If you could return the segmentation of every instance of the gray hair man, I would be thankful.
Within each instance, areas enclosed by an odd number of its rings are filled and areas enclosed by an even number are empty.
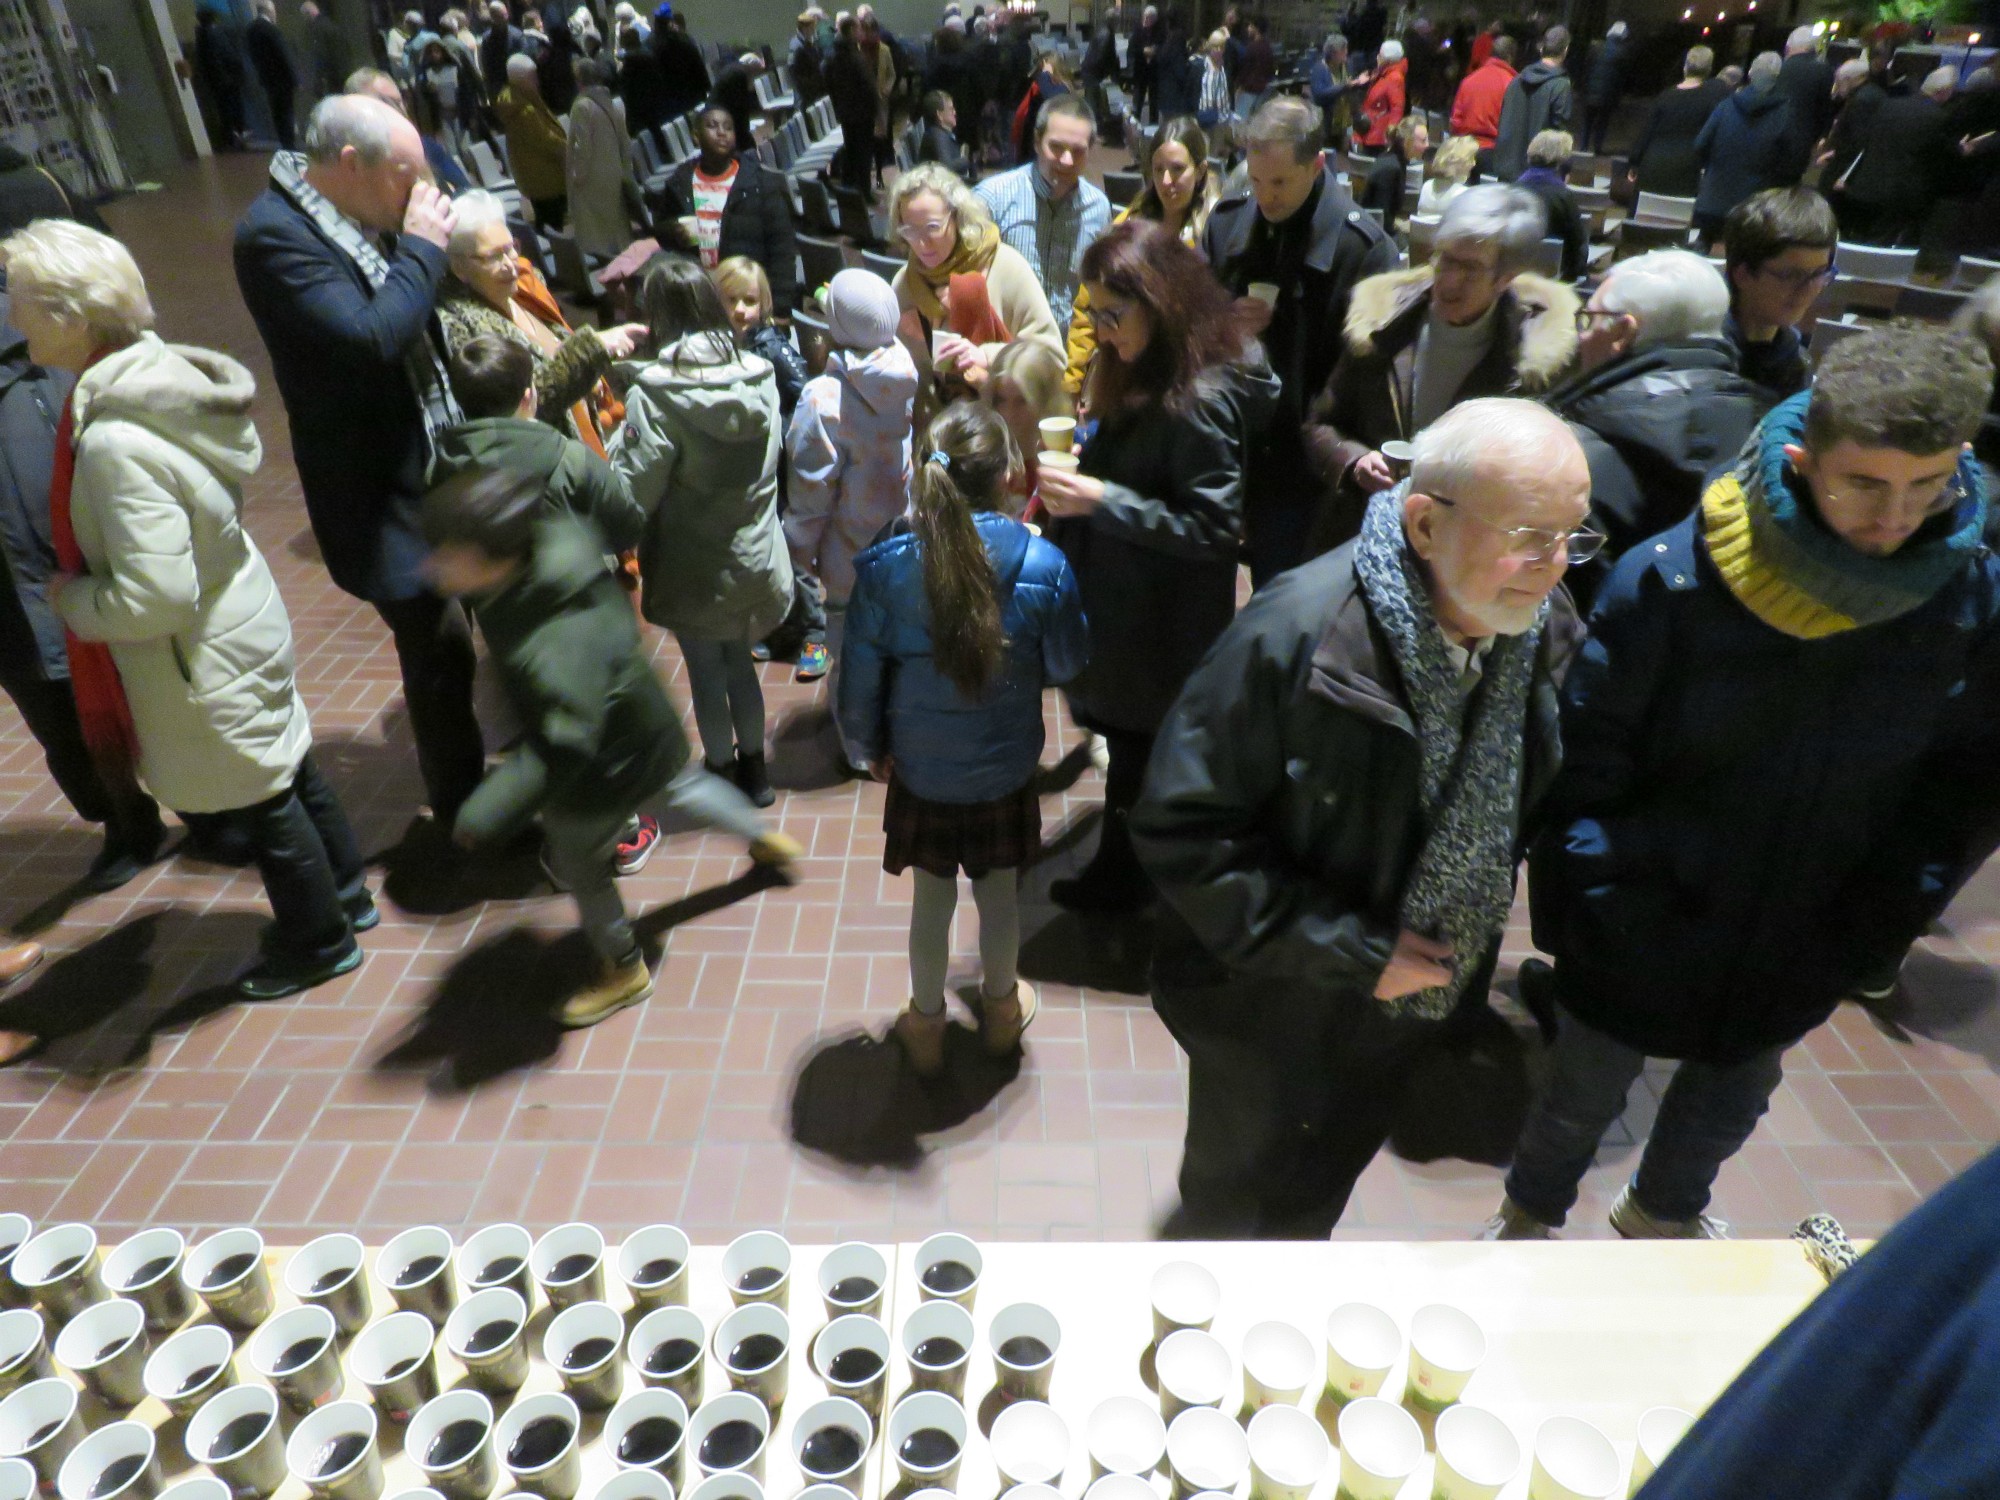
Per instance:
[[[1189,1057],[1189,1116],[1172,1237],[1326,1238],[1383,1140],[1404,1085],[1456,1014],[1482,1011],[1513,893],[1516,842],[1559,764],[1554,695],[1581,632],[1559,581],[1574,554],[1587,551],[1588,468],[1568,428],[1540,405],[1494,397],[1458,405],[1417,438],[1411,479],[1374,497],[1356,541],[1288,573],[1243,610],[1190,679],[1161,731],[1131,827],[1138,853],[1162,898],[1152,977],[1153,1003]]]
[[[1940,193],[1951,187],[1953,164],[1959,154],[1952,112],[1947,109],[1958,84],[1954,67],[1940,67],[1927,74],[1913,94],[1886,96],[1867,111],[1858,131],[1848,133],[1860,153],[1844,171],[1839,207],[1842,239],[1877,245],[1915,245]],[[1862,103],[1864,95],[1858,92],[1849,110]]]
[[[1575,355],[1577,298],[1567,287],[1529,271],[1545,231],[1544,209],[1533,192],[1490,183],[1465,190],[1449,203],[1439,224],[1429,265],[1373,276],[1355,288],[1337,363],[1309,412],[1305,452],[1325,500],[1314,544],[1319,551],[1354,536],[1368,497],[1390,488],[1400,475],[1384,444],[1406,443],[1460,401],[1486,396],[1543,393],[1567,374]]]

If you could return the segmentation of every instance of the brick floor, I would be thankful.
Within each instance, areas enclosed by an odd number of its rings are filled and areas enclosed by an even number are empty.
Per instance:
[[[1143,999],[1144,931],[1089,932],[1045,903],[1046,882],[1088,850],[1098,779],[1075,759],[1052,777],[1044,814],[1055,853],[1028,883],[1025,966],[1045,995],[1020,1077],[966,1076],[962,1098],[911,1132],[925,1105],[896,1091],[878,1048],[834,1045],[884,1023],[905,994],[905,882],[881,873],[880,788],[833,780],[822,692],[767,668],[780,820],[811,852],[798,888],[756,891],[727,840],[680,832],[626,891],[669,940],[658,997],[586,1035],[561,1037],[545,1021],[548,999],[581,961],[566,909],[529,868],[497,871],[474,899],[447,910],[392,881],[361,972],[294,1002],[245,1008],[215,992],[251,951],[264,910],[254,877],[176,859],[121,892],[68,905],[51,898],[83,870],[95,836],[70,818],[11,708],[0,711],[0,915],[51,944],[59,961],[0,1012],[64,1014],[76,1028],[35,1064],[0,1075],[0,1200],[37,1217],[82,1216],[118,1235],[155,1219],[194,1228],[253,1218],[281,1241],[337,1225],[378,1237],[418,1220],[458,1227],[509,1217],[540,1226],[583,1215],[612,1230],[667,1219],[712,1242],[756,1222],[805,1238],[909,1238],[947,1223],[981,1237],[1143,1237],[1171,1197],[1182,1119],[1179,1055]],[[1918,1014],[1937,1039],[1898,1047],[1847,1011],[1796,1048],[1770,1116],[1721,1181],[1717,1207],[1744,1234],[1775,1234],[1816,1208],[1874,1235],[2000,1137],[1996,980],[1982,962],[2000,956],[2000,881],[1987,874],[1967,894],[1911,973]],[[290,605],[323,761],[371,850],[395,845],[419,797],[392,652],[372,614],[332,588],[314,558],[265,361],[228,269],[228,230],[260,179],[261,161],[236,157],[112,208],[111,218],[140,254],[167,337],[224,348],[258,372],[266,466],[247,496],[248,515]],[[1417,1165],[1385,1153],[1362,1180],[1342,1235],[1409,1238],[1462,1236],[1492,1209],[1496,1170],[1456,1159]],[[1534,1051],[1482,1079],[1439,1077],[1404,1144],[1451,1124],[1458,1144],[1491,1156]],[[1608,1234],[1603,1215],[1658,1101],[1656,1070],[1601,1153],[1572,1234]],[[793,1143],[790,1104],[803,1065],[814,1056],[807,1137],[882,1163],[860,1168]],[[1051,696],[1049,761],[1078,739]],[[1528,948],[1519,913],[1502,980]],[[660,637],[657,665],[678,680],[679,658]]]

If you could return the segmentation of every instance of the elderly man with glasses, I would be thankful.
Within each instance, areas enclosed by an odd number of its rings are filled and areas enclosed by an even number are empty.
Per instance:
[[[1518,845],[1559,763],[1555,692],[1581,632],[1559,583],[1568,563],[1603,540],[1585,529],[1590,475],[1575,439],[1558,417],[1524,399],[1490,398],[1461,403],[1417,436],[1410,480],[1374,496],[1357,541],[1283,575],[1258,594],[1210,650],[1161,728],[1130,834],[1161,899],[1153,969],[1153,1003],[1189,1057],[1189,1113],[1177,1210],[1164,1231],[1172,1237],[1327,1238],[1357,1181],[1384,1141],[1404,1086],[1457,1011],[1483,1007],[1513,895]]]
[[[1985,482],[1969,451],[1994,379],[1987,351],[1966,333],[1890,328],[1848,340],[1825,356],[1810,391],[1776,406],[1690,518],[1625,554],[1600,593],[1587,642],[1562,690],[1561,737],[1566,760],[1530,858],[1534,939],[1555,961],[1523,964],[1521,987],[1555,1003],[1561,1019],[1545,1095],[1523,1131],[1488,1238],[1549,1237],[1575,1206],[1581,1180],[1649,1057],[1676,1061],[1635,1175],[1610,1207],[1611,1226],[1627,1238],[1720,1238],[1726,1227],[1706,1213],[1718,1172],[1750,1136],[1781,1079],[1783,1054],[1896,963],[1995,841],[2000,747],[2000,567],[1983,543]]]

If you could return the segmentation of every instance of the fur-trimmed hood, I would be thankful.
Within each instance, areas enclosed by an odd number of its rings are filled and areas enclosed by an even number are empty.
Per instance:
[[[1520,274],[1501,295],[1500,315],[1517,340],[1516,377],[1521,391],[1545,391],[1568,373],[1577,352],[1575,316],[1581,302],[1569,287],[1537,274]],[[1381,354],[1415,340],[1428,304],[1433,271],[1427,266],[1377,274],[1355,285],[1343,330],[1349,347],[1357,355]],[[1382,336],[1393,329],[1395,334],[1383,341]]]

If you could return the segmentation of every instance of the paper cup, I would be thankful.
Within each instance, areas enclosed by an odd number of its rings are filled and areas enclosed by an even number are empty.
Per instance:
[[[1185,1329],[1209,1330],[1219,1307],[1221,1294],[1219,1282],[1205,1267],[1191,1261],[1177,1261],[1161,1266],[1151,1280],[1151,1301],[1154,1340],[1157,1344],[1175,1332]]]
[[[184,1258],[182,1276],[189,1288],[204,1301],[219,1322],[237,1332],[249,1332],[268,1318],[274,1307],[273,1287],[265,1257],[265,1241],[255,1229],[239,1227],[219,1231],[191,1249]]]
[[[933,328],[930,338],[930,351],[933,362],[943,360],[946,341],[956,336],[949,330],[944,328]]]
[[[55,1373],[42,1316],[32,1308],[12,1308],[0,1313],[0,1397],[8,1394],[31,1382],[52,1377]]]
[[[676,223],[690,240],[698,243],[699,233],[699,218],[695,214],[677,217]]]
[[[33,1500],[39,1483],[34,1468],[26,1460],[10,1457],[0,1459],[0,1500]],[[228,1500],[226,1489],[219,1500]]]
[[[494,1415],[490,1401],[476,1390],[458,1388],[428,1403],[413,1416],[405,1437],[404,1453],[416,1466],[426,1485],[447,1500],[486,1500],[496,1486],[500,1467],[493,1443]]]
[[[1187,1500],[1197,1492],[1212,1490],[1232,1493],[1249,1469],[1248,1437],[1234,1419],[1215,1408],[1202,1406],[1186,1409],[1168,1425],[1166,1450],[1175,1500]]]
[[[1396,1322],[1385,1312],[1367,1303],[1349,1303],[1335,1309],[1327,1322],[1327,1389],[1339,1403],[1379,1394],[1395,1361],[1403,1354],[1403,1340]]]
[[[418,1313],[403,1311],[388,1316],[371,1325],[349,1348],[348,1369],[369,1388],[376,1408],[386,1420],[399,1425],[440,1393],[434,1350],[436,1333],[428,1318]]]
[[[331,1313],[321,1306],[304,1305],[279,1313],[268,1321],[246,1344],[246,1356],[253,1372],[274,1388],[290,1410],[301,1415],[338,1397],[344,1382],[335,1336],[338,1328]]]
[[[377,1256],[376,1275],[400,1308],[422,1314],[436,1327],[441,1327],[458,1301],[453,1262],[456,1247],[450,1234],[438,1226],[419,1226],[395,1235]]]
[[[351,1234],[335,1233],[318,1237],[300,1248],[287,1263],[282,1277],[289,1293],[303,1304],[323,1307],[333,1318],[340,1337],[351,1338],[367,1324],[371,1313],[371,1302],[365,1270],[365,1251],[359,1239]]]
[[[604,1257],[605,1243],[602,1234],[592,1225],[572,1222],[549,1231],[536,1241],[530,1256],[530,1271],[551,1307],[561,1310],[581,1302],[602,1302],[605,1295]]]
[[[815,1337],[810,1351],[812,1367],[830,1393],[855,1401],[869,1416],[872,1423],[880,1421],[891,1355],[890,1339],[886,1328],[875,1318],[852,1314],[834,1319]]]
[[[505,1286],[520,1297],[525,1307],[532,1311],[535,1285],[530,1263],[534,1241],[526,1229],[517,1224],[503,1223],[484,1227],[470,1236],[458,1251],[458,1280],[468,1295],[497,1286]]]
[[[1341,1493],[1350,1500],[1393,1500],[1426,1454],[1423,1434],[1415,1419],[1398,1404],[1372,1397],[1355,1400],[1342,1409],[1338,1423],[1340,1458],[1338,1481]]]
[[[26,1215],[15,1212],[0,1213],[0,1308],[19,1308],[29,1306],[33,1298],[15,1281],[12,1272],[13,1259],[20,1249],[33,1235],[34,1224]]]
[[[201,1475],[182,1479],[161,1490],[158,1500],[231,1500],[231,1493],[227,1485],[212,1476]]]
[[[988,1336],[999,1387],[1009,1399],[1047,1401],[1051,1388],[1054,1364],[1061,1345],[1061,1327],[1053,1312],[1033,1303],[1015,1303],[994,1316]]]
[[[1251,1419],[1246,1432],[1251,1472],[1251,1495],[1254,1500],[1306,1500],[1328,1468],[1332,1451],[1329,1440],[1316,1418],[1294,1405],[1272,1405],[1261,1410]]]
[[[1274,308],[1280,294],[1280,288],[1276,283],[1262,282],[1251,282],[1246,289],[1246,295],[1269,308]]]
[[[1435,1428],[1436,1461],[1432,1500],[1494,1500],[1519,1471],[1521,1456],[1520,1444],[1505,1423],[1492,1412],[1457,1403],[1439,1415]]]
[[[234,1344],[227,1331],[218,1325],[204,1323],[189,1328],[165,1341],[149,1358],[141,1377],[147,1394],[160,1401],[173,1416],[190,1420],[209,1399],[237,1383],[233,1362]]]
[[[1611,1500],[1621,1493],[1621,1466],[1616,1449],[1608,1437],[1593,1425],[1574,1416],[1558,1416],[1547,1419],[1537,1431],[1529,1487],[1530,1500]]]
[[[848,1242],[837,1246],[823,1257],[818,1272],[818,1282],[827,1317],[831,1320],[851,1313],[879,1317],[889,1273],[887,1259],[874,1246],[860,1242]]]
[[[1288,1324],[1273,1321],[1256,1324],[1246,1333],[1243,1344],[1244,1406],[1253,1412],[1275,1404],[1297,1404],[1313,1377],[1317,1359],[1311,1342],[1300,1330]]]
[[[517,1401],[500,1419],[494,1430],[494,1449],[516,1489],[549,1500],[573,1500],[581,1483],[581,1416],[573,1400],[559,1393],[545,1393]],[[546,1421],[568,1430],[559,1444],[531,1447]]]
[[[1107,1474],[1095,1480],[1085,1489],[1083,1500],[1158,1500],[1157,1494],[1150,1482],[1135,1475],[1125,1474]],[[1007,1500],[1015,1500],[1046,1490],[1048,1494],[1038,1498],[1044,1500],[1061,1493],[1049,1486],[1027,1486],[1013,1492]]]
[[[40,1303],[57,1324],[65,1323],[84,1309],[107,1298],[99,1267],[98,1240],[94,1230],[82,1223],[65,1223],[48,1228],[22,1244],[11,1260],[10,1270],[14,1281],[35,1301]]]
[[[746,1473],[737,1471],[727,1471],[711,1475],[701,1480],[687,1493],[685,1500],[766,1500],[760,1480]]]
[[[702,1405],[692,1416],[684,1442],[702,1474],[742,1473],[762,1484],[771,1427],[769,1411],[755,1396],[733,1390]],[[749,1425],[758,1437],[754,1447],[735,1451],[723,1451],[710,1440],[721,1430],[738,1421]]]
[[[736,1308],[718,1323],[711,1340],[711,1357],[723,1368],[732,1389],[752,1394],[774,1413],[782,1406],[788,1392],[792,1335],[789,1320],[782,1309],[769,1303],[753,1302]],[[772,1339],[778,1340],[779,1351],[775,1359],[764,1363],[753,1357]]]
[[[0,1454],[24,1459],[34,1468],[43,1493],[54,1494],[62,1465],[88,1434],[79,1410],[78,1389],[64,1378],[47,1378],[27,1383],[0,1401]]]
[[[319,1500],[379,1500],[383,1487],[382,1459],[377,1442],[378,1423],[374,1408],[357,1401],[336,1401],[306,1416],[293,1431],[285,1449],[287,1470]]]
[[[1412,1319],[1410,1342],[1410,1366],[1406,1395],[1413,1405],[1434,1413],[1458,1400],[1486,1353],[1486,1338],[1476,1321],[1460,1309],[1443,1304],[1431,1304],[1419,1309]]]
[[[581,1302],[566,1308],[550,1322],[543,1341],[544,1358],[556,1371],[565,1392],[585,1411],[609,1411],[623,1392],[624,1363],[621,1356],[625,1333],[624,1321],[616,1309],[606,1302]]]
[[[843,1397],[830,1397],[807,1406],[794,1420],[793,1451],[802,1475],[814,1487],[832,1486],[844,1495],[860,1495],[875,1429],[866,1412],[856,1403]],[[829,1440],[840,1442],[840,1451],[830,1454],[824,1450]]]
[[[1080,459],[1074,454],[1043,452],[1037,456],[1037,464],[1043,469],[1057,469],[1069,472],[1077,472],[1080,467]]]
[[[665,1475],[650,1469],[621,1470],[596,1491],[596,1500],[674,1500],[676,1490]]]
[[[965,1308],[950,1299],[925,1302],[906,1319],[900,1342],[910,1367],[912,1390],[937,1391],[959,1398],[963,1395],[975,1334],[973,1320]],[[953,1346],[958,1351],[955,1358],[944,1357]]]
[[[642,1389],[621,1401],[606,1420],[601,1444],[619,1470],[637,1469],[656,1471],[678,1491],[684,1486],[689,1413],[684,1401],[670,1389]]]
[[[106,1257],[102,1274],[106,1285],[118,1295],[141,1305],[148,1330],[159,1334],[182,1326],[195,1312],[195,1300],[178,1274],[187,1249],[184,1237],[171,1228],[151,1228],[129,1238]]]
[[[1646,1410],[1639,1420],[1632,1475],[1629,1488],[1633,1496],[1652,1475],[1695,1421],[1694,1415],[1676,1407],[1661,1406]]]
[[[1067,1463],[1070,1438],[1067,1425],[1054,1409],[1039,1401],[1020,1401],[1007,1406],[994,1419],[988,1440],[1003,1491],[1023,1484],[1054,1484],[1059,1482]]]
[[[1159,1344],[1154,1358],[1162,1418],[1170,1424],[1183,1412],[1192,1408],[1219,1407],[1228,1395],[1234,1365],[1227,1347],[1206,1331],[1190,1329],[1172,1333]]]
[[[525,1303],[509,1286],[495,1285],[467,1296],[446,1321],[442,1334],[447,1351],[464,1368],[469,1382],[490,1396],[511,1397],[525,1382],[530,1370]]]
[[[153,1500],[162,1484],[154,1432],[142,1423],[127,1420],[110,1423],[81,1442],[63,1463],[58,1475],[57,1490],[60,1500]]]
[[[279,1402],[274,1392],[260,1385],[233,1385],[206,1402],[188,1423],[182,1442],[188,1457],[226,1484],[236,1500],[273,1496],[287,1478],[285,1443],[279,1420]]]
[[[643,1312],[666,1306],[687,1304],[690,1243],[686,1234],[675,1226],[649,1225],[631,1234],[621,1246],[617,1260],[618,1273],[632,1300],[633,1306]]]
[[[957,1400],[938,1392],[919,1392],[905,1397],[890,1414],[886,1432],[887,1445],[906,1488],[954,1490],[970,1428],[966,1410]]]
[[[149,1349],[145,1333],[145,1312],[138,1302],[118,1298],[94,1304],[76,1315],[59,1333],[54,1348],[55,1359],[70,1369],[105,1405],[121,1409],[133,1407],[144,1397],[143,1372]]]
[[[723,1277],[733,1303],[739,1307],[753,1303],[767,1303],[784,1309],[788,1304],[792,1249],[782,1235],[768,1231],[754,1231],[740,1236],[725,1249],[722,1260]]]
[[[1130,1396],[1115,1396],[1100,1402],[1090,1416],[1086,1430],[1086,1442],[1094,1480],[1108,1474],[1148,1475],[1158,1468],[1165,1455],[1166,1427],[1158,1412],[1144,1401]]]
[[[1044,452],[1068,454],[1073,450],[1077,420],[1070,416],[1058,416],[1041,419],[1037,424],[1041,448]]]
[[[1414,458],[1414,444],[1404,440],[1389,440],[1382,443],[1380,450],[1392,473],[1399,481],[1409,476]]]
[[[980,1279],[983,1274],[983,1254],[972,1240],[960,1234],[940,1233],[929,1237],[918,1246],[914,1264],[923,1301],[951,1300],[969,1311],[973,1308]]]
[[[628,1356],[645,1386],[673,1390],[691,1410],[701,1405],[707,1330],[700,1316],[686,1307],[668,1307],[650,1312],[635,1325],[627,1341]]]

